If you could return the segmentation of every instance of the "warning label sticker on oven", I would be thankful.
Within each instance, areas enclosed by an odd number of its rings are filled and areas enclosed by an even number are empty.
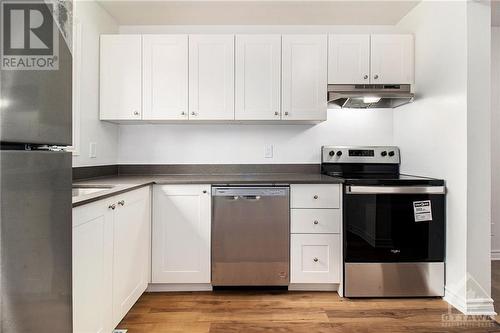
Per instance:
[[[415,222],[433,221],[432,220],[432,214],[431,201],[429,200],[425,200],[423,201],[414,201],[413,204],[414,212],[414,216]]]

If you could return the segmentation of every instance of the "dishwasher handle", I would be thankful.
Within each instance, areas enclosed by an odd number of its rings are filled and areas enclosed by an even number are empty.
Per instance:
[[[259,200],[264,197],[280,197],[289,195],[289,188],[287,187],[227,187],[217,187],[212,190],[212,196],[217,197],[232,197],[234,201],[240,198],[248,200]]]

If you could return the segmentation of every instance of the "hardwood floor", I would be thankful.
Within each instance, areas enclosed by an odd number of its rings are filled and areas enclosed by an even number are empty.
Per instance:
[[[119,328],[126,328],[131,333],[181,333],[255,333],[259,332],[290,333],[385,332],[395,333],[402,332],[500,332],[500,325],[488,318],[476,317],[464,317],[449,309],[448,304],[440,299],[343,299],[333,292],[286,292],[252,291],[242,292],[219,291],[215,292],[169,293],[147,293],[143,295],[119,325]]]

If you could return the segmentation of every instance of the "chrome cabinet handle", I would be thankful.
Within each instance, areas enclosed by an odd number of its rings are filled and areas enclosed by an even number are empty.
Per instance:
[[[181,115],[184,116],[187,114],[185,112],[181,112]]]
[[[139,113],[138,111],[134,111],[133,113],[136,117],[137,115],[138,117]]]
[[[313,199],[314,197],[314,199],[318,199],[318,195],[314,195]]]
[[[319,259],[315,257],[316,258],[313,258],[314,263],[315,262],[318,262],[319,260]]]
[[[287,116],[289,115],[289,112],[284,112],[284,115]]]
[[[203,190],[203,193],[206,194],[208,192],[205,190]]]
[[[274,115],[277,116],[279,115],[279,112],[274,112]]]
[[[368,79],[368,75],[364,75],[363,79],[364,78],[366,81]]]
[[[374,74],[374,79],[378,79],[379,77],[380,76],[376,74],[375,76]]]
[[[312,223],[315,225],[319,224],[320,223],[316,220]]]
[[[115,210],[116,209],[116,205],[114,204],[112,204],[108,206],[108,210],[109,209]]]
[[[195,112],[191,112],[191,115],[196,116],[197,114]]]
[[[123,200],[122,200],[118,202],[118,205],[124,206],[125,205],[125,201]]]

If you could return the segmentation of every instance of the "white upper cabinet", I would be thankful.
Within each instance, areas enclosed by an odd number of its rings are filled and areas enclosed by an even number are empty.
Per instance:
[[[327,100],[327,35],[282,35],[282,119],[287,120],[315,120],[317,121],[326,120]]]
[[[143,35],[143,61],[142,65],[143,79],[143,120],[188,120],[188,35]]]
[[[371,79],[372,83],[389,84],[412,84],[414,81],[414,40],[412,35],[371,35]]]
[[[210,257],[211,207],[210,185],[155,185],[154,189],[152,247],[152,283],[170,283],[175,284],[194,283],[209,284],[211,280]]]
[[[329,36],[328,57],[328,84],[368,84],[370,81],[370,35],[343,35],[338,34]]]
[[[236,73],[235,120],[277,120],[281,119],[280,97],[281,80],[280,76],[281,70],[281,35],[236,35],[236,48],[235,61]]]
[[[141,35],[101,35],[100,44],[100,120],[134,120],[141,119],[142,109],[142,102],[141,98],[142,90],[142,76],[141,72],[142,64],[142,39]]]
[[[234,120],[234,35],[189,35],[189,120]]]

